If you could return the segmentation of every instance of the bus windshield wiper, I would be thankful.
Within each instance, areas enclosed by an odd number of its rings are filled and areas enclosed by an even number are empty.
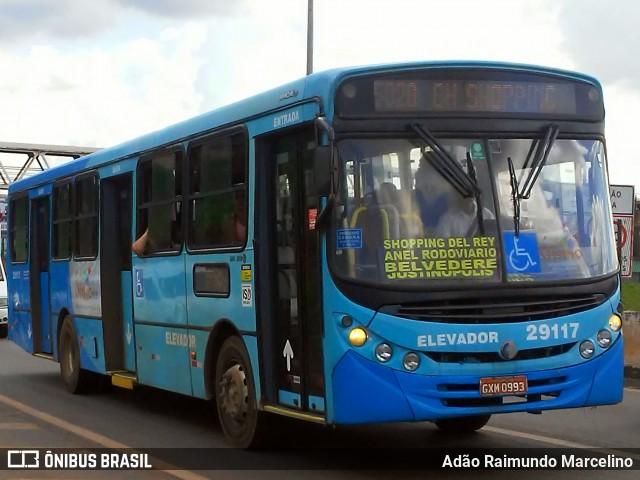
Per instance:
[[[537,139],[532,142],[530,149],[522,169],[523,173],[529,165],[530,171],[521,189],[517,192],[520,199],[529,199],[533,187],[546,162],[559,131],[558,125],[550,124],[545,133],[544,139],[540,140]],[[535,148],[535,155],[530,166],[529,161]]]
[[[515,168],[511,157],[507,158],[510,177],[511,190],[514,213],[514,227],[515,237],[519,236],[520,214],[520,200],[530,198],[532,189],[545,165],[559,131],[558,125],[550,124],[546,130],[545,135],[543,139],[534,139],[521,170],[523,173],[528,167],[530,170],[521,189],[515,172]]]
[[[474,194],[476,207],[476,218],[477,224],[480,234],[484,235],[485,232],[484,227],[484,209],[480,192]],[[476,170],[469,152],[467,152],[466,157],[467,171],[474,184],[478,185]]]
[[[507,160],[509,171],[510,178],[511,192],[513,207],[514,214],[513,215],[515,237],[519,237],[520,212],[520,200],[518,182],[512,158],[508,155]]]
[[[449,154],[429,131],[420,124],[411,124],[410,127],[431,149],[434,155],[430,157],[431,164],[445,180],[447,180],[464,198],[472,196],[478,198],[481,193],[476,181],[467,174],[456,160]]]

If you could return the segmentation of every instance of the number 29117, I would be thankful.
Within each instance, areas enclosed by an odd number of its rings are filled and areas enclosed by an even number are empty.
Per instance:
[[[579,323],[575,322],[576,323],[548,324],[543,324],[539,325],[533,324],[526,325],[527,337],[527,341],[545,340],[554,339],[573,339],[577,338]]]

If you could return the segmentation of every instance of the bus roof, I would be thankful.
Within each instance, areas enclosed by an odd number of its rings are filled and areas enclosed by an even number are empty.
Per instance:
[[[9,188],[9,193],[25,190],[90,169],[99,167],[118,159],[134,157],[159,146],[174,144],[199,134],[250,119],[268,112],[284,108],[288,105],[298,103],[303,99],[321,98],[325,107],[334,105],[331,93],[336,85],[344,79],[351,76],[418,69],[438,69],[475,68],[520,71],[535,73],[556,75],[571,80],[591,83],[601,90],[601,85],[595,78],[581,73],[532,65],[514,63],[478,61],[440,61],[438,62],[417,62],[386,64],[339,68],[318,72],[240,101],[228,105],[108,148],[102,149],[73,161],[57,166],[12,183]]]

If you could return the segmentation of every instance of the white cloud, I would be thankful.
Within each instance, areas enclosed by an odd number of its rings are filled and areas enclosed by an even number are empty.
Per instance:
[[[93,0],[89,2],[79,2],[75,0],[0,0],[0,41],[15,41],[19,39],[26,41],[41,40],[46,38],[75,39],[93,35],[113,26],[121,10],[112,0]]]
[[[121,4],[139,10],[160,16],[166,16],[176,18],[194,18],[212,15],[231,15],[243,11],[244,9],[245,0],[182,0],[178,1],[172,0],[115,0]]]
[[[245,0],[238,2],[191,0],[187,2],[115,0],[97,0],[87,3],[68,0],[0,0],[0,98],[0,129],[4,141],[107,146],[296,79],[305,75],[307,0]],[[640,2],[620,0],[611,5],[589,0],[451,0],[444,2],[417,0],[315,0],[314,70],[341,66],[402,61],[464,59],[521,62],[583,71],[597,76],[605,86],[611,179],[615,181],[624,158],[626,182],[636,179],[635,165],[628,161],[635,148],[632,113],[640,101],[640,64],[634,54],[640,47],[640,31],[635,24],[640,16]]]
[[[543,0],[514,2],[510,0],[479,1],[473,0],[451,0],[447,2],[425,2],[421,0],[388,1],[354,0],[347,2],[330,0],[317,3],[316,41],[317,45],[316,64],[319,69],[344,65],[418,60],[422,61],[460,59],[512,61],[566,67],[571,60],[556,47],[562,38],[556,26],[557,9]]]
[[[0,104],[4,105],[0,119],[0,130],[6,140],[20,142],[106,146],[200,113],[200,96],[195,90],[193,82],[201,63],[195,53],[200,48],[204,33],[202,25],[188,24],[180,28],[164,32],[159,41],[140,39],[128,42],[109,52],[93,48],[70,52],[66,52],[51,46],[37,46],[32,48],[25,57],[0,53],[0,63],[6,66],[11,75],[0,76]]]
[[[636,112],[640,111],[640,91],[618,84],[604,88],[604,98],[606,110],[606,121],[607,153],[609,164],[609,177],[612,184],[628,185],[633,184],[637,185],[636,191],[640,193],[640,169],[637,161],[638,145],[636,141],[638,134],[637,129]]]
[[[618,0],[614,2],[603,2],[599,0],[564,0],[557,3],[561,7],[559,19],[564,36],[563,45],[572,55],[578,68],[596,76],[602,81],[608,83],[621,82],[629,84],[634,88],[640,88],[640,63],[637,59],[637,53],[640,49],[640,3],[635,0]]]

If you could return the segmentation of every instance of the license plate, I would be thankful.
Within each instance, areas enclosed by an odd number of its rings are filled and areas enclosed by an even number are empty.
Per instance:
[[[528,389],[527,376],[512,376],[510,377],[486,377],[480,379],[479,391],[482,396],[492,396],[517,395],[526,394]]]

